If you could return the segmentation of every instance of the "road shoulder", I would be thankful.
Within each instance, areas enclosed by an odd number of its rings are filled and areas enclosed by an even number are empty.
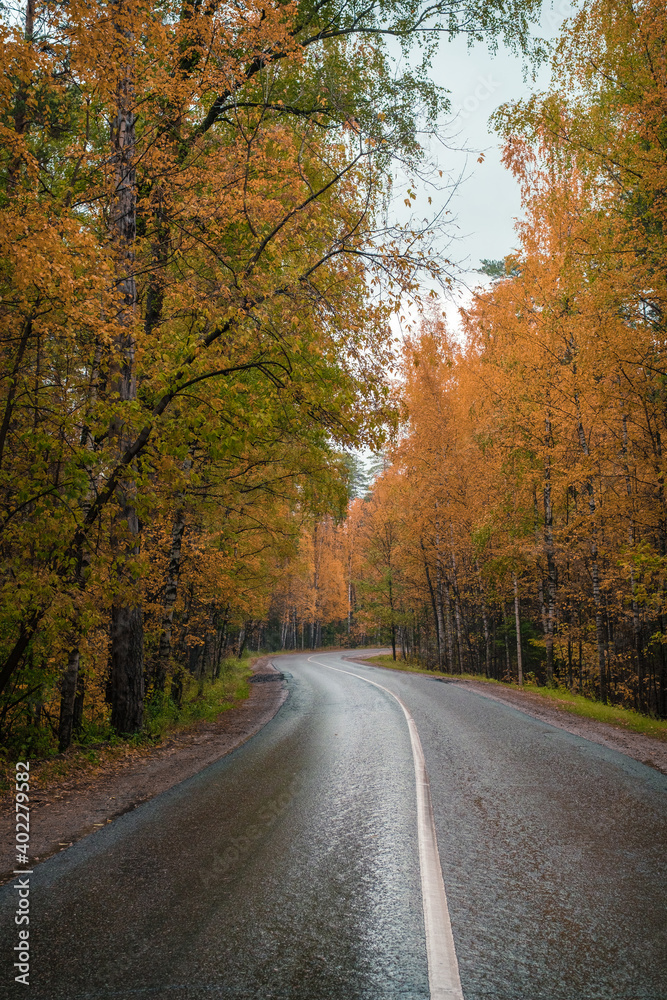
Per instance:
[[[466,688],[486,698],[503,703],[541,721],[624,754],[667,775],[667,743],[645,734],[637,733],[596,720],[587,718],[550,706],[538,695],[525,691],[493,687],[480,681],[437,678],[440,682]],[[392,673],[391,668],[382,667],[359,658],[347,657],[345,658]]]
[[[200,723],[170,736],[162,743],[141,756],[103,766],[92,776],[87,774],[50,785],[48,789],[31,791],[30,814],[30,859],[37,863],[64,849],[125,813],[197,773],[231,752],[249,739],[273,718],[287,697],[287,690],[281,675],[271,664],[271,657],[262,657],[253,667],[250,696],[239,705],[221,714],[215,722]],[[14,866],[14,801],[7,799],[0,810],[0,884],[9,880]]]

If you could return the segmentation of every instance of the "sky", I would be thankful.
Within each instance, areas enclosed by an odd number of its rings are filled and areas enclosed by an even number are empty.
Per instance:
[[[429,212],[425,196],[431,194],[434,203],[430,210],[442,208],[449,197],[452,242],[440,242],[440,248],[463,269],[448,301],[443,303],[449,329],[455,336],[463,333],[458,308],[469,304],[474,286],[490,283],[478,270],[481,259],[500,260],[518,246],[515,221],[522,213],[518,183],[502,164],[499,138],[489,125],[489,118],[501,104],[519,99],[548,86],[550,75],[549,64],[543,66],[535,79],[525,75],[521,57],[500,45],[494,56],[481,43],[469,49],[466,38],[458,37],[451,42],[443,41],[431,68],[434,81],[449,91],[453,111],[441,120],[453,138],[449,148],[440,147],[437,152],[438,166],[452,178],[462,177],[451,196],[423,190],[416,203],[421,210],[416,217],[423,218]],[[563,21],[576,10],[570,0],[545,0],[541,21],[534,32],[542,38],[556,39]],[[408,329],[400,314],[393,317],[392,326],[396,341],[400,343]],[[396,180],[397,217],[404,223],[406,210],[401,211],[403,195]],[[414,322],[419,315],[407,300],[402,311],[404,317]],[[365,452],[359,456],[367,463],[371,453]],[[480,152],[485,154],[481,164],[476,161]]]
[[[490,283],[478,270],[482,259],[497,260],[504,258],[518,245],[514,222],[522,213],[518,182],[502,165],[499,138],[489,125],[489,118],[500,105],[529,95],[548,86],[550,75],[549,64],[542,67],[535,79],[525,75],[522,58],[500,44],[494,56],[483,43],[469,49],[466,38],[459,37],[450,42],[443,40],[432,67],[432,79],[448,91],[452,107],[449,115],[443,115],[441,123],[452,139],[447,148],[434,148],[440,169],[452,179],[461,178],[451,195],[420,188],[416,215],[419,220],[446,205],[451,212],[449,231],[455,239],[439,242],[440,249],[464,269],[448,301],[443,303],[450,332],[463,336],[458,309],[471,301],[473,287]],[[545,0],[541,20],[534,33],[542,38],[555,39],[562,23],[575,9],[570,0]],[[407,209],[403,208],[405,193],[400,187],[408,185],[410,179],[396,177],[394,216],[402,223],[407,222]],[[409,328],[398,313],[392,319],[392,329],[398,345]],[[402,313],[412,323],[419,315],[409,301],[405,301]],[[372,462],[372,454],[366,450],[357,454],[367,468]],[[429,208],[425,197],[430,194],[434,204]],[[485,158],[481,164],[476,161],[482,151]]]
[[[470,49],[464,36],[449,42],[443,40],[432,68],[433,80],[450,92],[452,113],[441,119],[451,137],[450,148],[438,147],[437,152],[438,166],[453,179],[462,177],[447,206],[452,213],[450,230],[455,238],[447,248],[447,255],[463,266],[466,273],[464,279],[469,286],[484,281],[484,277],[475,273],[482,259],[502,259],[518,245],[513,223],[521,214],[519,187],[512,175],[501,164],[499,139],[489,125],[489,117],[502,103],[519,99],[547,86],[550,73],[547,65],[541,69],[536,80],[524,77],[522,58],[500,45],[494,56],[481,43]],[[554,0],[553,4],[545,3],[540,25],[534,30],[542,37],[554,39],[564,18],[574,11],[568,0]],[[446,195],[423,192],[432,194],[434,207],[439,208],[446,202]],[[458,288],[458,295],[465,299],[467,295],[465,288]],[[484,152],[484,163],[476,162],[479,152]],[[416,203],[425,208],[425,197]]]

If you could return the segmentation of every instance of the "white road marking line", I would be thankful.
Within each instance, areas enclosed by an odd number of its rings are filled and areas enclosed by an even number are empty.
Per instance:
[[[430,994],[432,1000],[464,1000],[460,980],[458,966],[438,850],[430,789],[423,751],[415,721],[403,701],[391,690],[368,678],[309,657],[309,662],[317,663],[334,671],[350,675],[376,687],[393,697],[401,707],[407,721],[414,760],[416,784],[418,841]]]

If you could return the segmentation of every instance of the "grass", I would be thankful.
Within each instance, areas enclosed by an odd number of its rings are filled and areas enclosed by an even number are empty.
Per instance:
[[[605,704],[570,691],[566,687],[550,688],[535,685],[528,685],[527,690],[556,703],[560,709],[618,727],[662,740],[667,742],[667,720],[660,720],[623,707]]]
[[[392,655],[382,654],[377,656],[367,658],[366,662],[383,667],[450,679],[466,679],[510,689],[518,693],[522,690],[527,693],[538,695],[558,708],[576,715],[594,719],[627,730],[640,733],[667,742],[667,720],[659,720],[630,709],[604,704],[579,694],[573,693],[564,687],[550,688],[527,682],[521,690],[515,685],[474,674],[450,674],[438,671],[425,670],[423,665],[416,661],[393,661]]]
[[[457,679],[480,680],[492,684],[502,684],[502,682],[468,673],[460,674],[455,675],[436,670],[426,669],[421,661],[408,659],[409,660],[402,660],[398,659],[394,661],[392,655],[388,654],[380,654],[380,655],[369,657],[364,657],[364,662],[375,665],[402,671],[410,672],[449,679],[453,678]]]
[[[200,722],[212,722],[221,714],[248,697],[250,692],[249,676],[257,655],[247,655],[240,661],[235,658],[222,661],[219,679],[205,684],[203,692],[199,694],[196,679],[188,677],[180,710],[167,694],[145,707],[145,731],[129,738],[122,738],[113,733],[108,725],[87,725],[65,753],[58,753],[54,744],[29,753],[13,749],[10,757],[6,754],[0,762],[0,795],[4,795],[13,787],[15,760],[30,760],[31,788],[43,790],[60,781],[82,776],[93,777],[102,767],[122,763],[130,759],[145,757],[171,733],[183,731]]]
[[[197,693],[197,681],[193,678],[189,678],[180,710],[167,693],[147,707],[147,729],[151,739],[156,740],[169,732],[180,730],[200,721],[213,721],[222,713],[248,697],[250,692],[249,678],[251,665],[257,657],[240,660],[235,658],[222,660],[219,678],[206,685],[202,693]]]

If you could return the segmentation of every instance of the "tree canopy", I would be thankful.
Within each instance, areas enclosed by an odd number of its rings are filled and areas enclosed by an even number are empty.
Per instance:
[[[521,184],[526,218],[518,226],[519,248],[503,261],[482,261],[482,271],[492,280],[462,313],[463,337],[456,337],[436,309],[424,315],[418,334],[403,345],[403,401],[407,412],[389,466],[374,489],[365,521],[396,532],[392,577],[398,599],[390,620],[405,653],[455,672],[469,670],[521,682],[527,673],[551,684],[558,681],[594,697],[664,716],[667,712],[666,619],[667,528],[664,465],[667,289],[665,285],[667,66],[664,3],[593,0],[567,21],[554,52],[552,83],[546,92],[499,109],[494,118],[504,140],[504,160]],[[359,573],[369,586],[377,579],[377,544],[369,539]],[[375,629],[386,625],[383,613],[367,602],[364,612]]]
[[[441,37],[459,34],[531,52],[529,25],[539,9],[535,0],[440,2],[217,4],[192,0],[28,3],[20,13],[7,11],[1,29],[5,72],[0,88],[0,342],[2,377],[0,431],[0,501],[3,565],[0,610],[0,726],[5,737],[48,724],[63,749],[87,718],[107,718],[120,734],[141,730],[146,701],[182,693],[184,673],[212,672],[232,643],[239,651],[270,606],[272,587],[320,518],[341,516],[354,474],[345,450],[381,446],[398,416],[386,376],[396,364],[388,319],[403,294],[415,292],[424,275],[437,282],[446,266],[432,246],[428,226],[392,224],[385,213],[395,163],[416,174],[426,168],[422,135],[435,129],[447,96],[429,80],[429,66]],[[322,616],[343,605],[342,587],[332,582],[330,596],[304,597]],[[407,56],[399,66],[389,41]]]

